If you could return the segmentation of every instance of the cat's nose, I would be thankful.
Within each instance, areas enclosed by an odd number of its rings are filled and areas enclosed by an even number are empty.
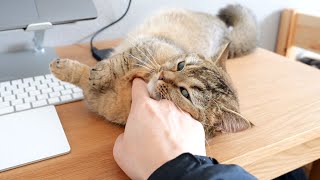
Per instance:
[[[158,80],[164,80],[164,72],[162,70],[159,75]]]

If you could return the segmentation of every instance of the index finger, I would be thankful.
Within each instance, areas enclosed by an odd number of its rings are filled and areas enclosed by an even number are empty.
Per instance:
[[[139,78],[135,78],[133,81],[132,88],[132,103],[134,103],[140,100],[145,100],[145,98],[150,98],[150,97],[149,93],[147,89],[147,85],[143,80]]]

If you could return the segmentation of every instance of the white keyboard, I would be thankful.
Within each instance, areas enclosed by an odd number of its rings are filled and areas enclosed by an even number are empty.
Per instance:
[[[15,80],[3,82],[0,83],[0,116],[6,114],[12,113],[25,110],[36,108],[49,105],[56,105],[76,101],[83,99],[83,94],[81,89],[73,85],[59,80],[55,78],[51,73],[47,75],[33,77]]]

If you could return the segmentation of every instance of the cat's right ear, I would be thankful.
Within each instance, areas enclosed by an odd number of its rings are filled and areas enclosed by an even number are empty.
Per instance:
[[[214,62],[216,66],[221,67],[225,72],[226,70],[226,61],[228,57],[229,53],[229,48],[230,42],[229,42],[222,46],[222,47],[219,53],[218,52],[218,56],[216,56],[212,59]]]

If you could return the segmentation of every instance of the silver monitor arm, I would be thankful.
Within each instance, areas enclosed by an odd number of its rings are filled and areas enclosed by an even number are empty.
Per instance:
[[[34,51],[37,53],[45,53],[45,48],[43,46],[44,35],[46,30],[52,28],[52,24],[49,22],[43,22],[45,23],[41,23],[31,24],[27,26],[26,31],[34,31],[33,44],[34,42]]]
[[[28,25],[26,29],[27,32],[34,32],[33,42],[34,46],[32,50],[25,50],[13,52],[4,53],[0,53],[0,59],[1,63],[0,70],[0,82],[5,81],[17,79],[42,75],[50,73],[49,69],[49,65],[53,58],[57,58],[57,54],[55,52],[54,48],[50,48],[48,47],[44,48],[43,43],[45,31],[53,27],[49,21],[44,23],[39,23]]]

